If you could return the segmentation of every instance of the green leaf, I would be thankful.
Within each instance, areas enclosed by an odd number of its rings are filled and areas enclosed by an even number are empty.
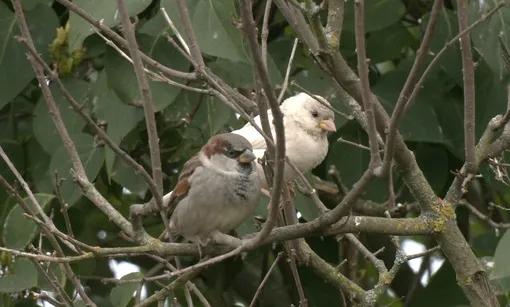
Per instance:
[[[472,227],[470,231],[471,241],[471,246],[475,253],[479,257],[486,256],[493,256],[496,249],[501,238],[500,234],[499,236],[493,231],[487,231],[486,225],[479,225],[486,222],[480,221]],[[485,176],[487,174],[480,170],[481,175]],[[479,228],[478,233],[480,234],[477,234],[476,228]],[[491,184],[491,182],[488,183]]]
[[[35,9],[37,6],[37,5],[41,4],[51,7],[53,0],[23,0],[22,2],[22,6],[25,12],[28,11]]]
[[[296,191],[295,207],[306,221],[311,221],[319,216],[317,208],[314,202],[311,198],[304,195]],[[310,172],[304,175],[315,190],[315,182],[316,181],[312,180],[312,176]]]
[[[431,306],[438,307],[447,307],[464,304],[467,304],[468,302],[464,294],[458,284],[457,284],[455,272],[450,264],[446,260],[440,268],[432,277],[426,288],[413,298],[409,306],[418,307],[427,307]]]
[[[477,67],[475,74],[476,94],[476,139],[480,137],[491,119],[498,114],[504,114],[507,102],[505,86],[496,79],[488,66],[483,63]],[[440,96],[441,103],[435,103],[435,109],[442,129],[443,139],[443,143],[447,146],[450,151],[460,159],[464,159],[464,134],[463,129],[464,123],[463,96],[461,90],[457,88],[445,93]],[[439,87],[435,87],[435,92],[444,92]],[[486,101],[490,101],[490,103],[483,103]],[[432,86],[429,90],[432,91]]]
[[[192,21],[194,31],[202,52],[210,55],[215,56],[233,61],[247,62],[248,58],[242,43],[241,33],[234,25],[234,18],[238,19],[233,0],[217,0],[215,1],[199,1],[196,6]]]
[[[35,138],[31,138],[28,144],[28,162],[30,166],[29,171],[32,177],[32,179],[37,191],[41,193],[52,193],[53,189],[52,181],[48,180],[47,175],[47,171],[51,161],[51,156],[46,153],[38,142]]]
[[[219,77],[225,82],[233,87],[252,88],[254,83],[252,64],[241,62],[235,62],[230,60],[218,58],[217,60],[209,64],[209,68]],[[271,56],[268,55],[268,69],[270,80],[275,84],[283,84],[283,76],[276,66],[276,65]]]
[[[448,155],[444,147],[434,144],[419,143],[414,152],[419,166],[423,172],[427,180],[435,192],[439,194],[442,190],[447,181],[449,173],[448,162]]]
[[[110,296],[110,300],[113,306],[118,307],[124,307],[128,305],[129,301],[133,298],[133,293],[139,288],[139,283],[134,282],[130,283],[121,284],[112,289]],[[128,280],[139,279],[143,277],[143,273],[138,272],[128,274],[121,278],[121,280]]]
[[[147,190],[148,186],[144,178],[122,159],[118,157],[115,157],[115,161],[112,169],[111,176],[113,180],[123,187],[129,190],[130,192],[135,194],[142,198]]]
[[[44,97],[41,96],[34,110],[33,131],[35,137],[40,144],[47,153],[53,154],[62,143],[60,136],[50,115]],[[64,97],[56,85],[52,84],[50,88],[61,116],[70,135],[80,133],[85,125],[85,121],[71,108],[69,103]],[[91,98],[92,88],[92,84],[78,79],[66,79],[62,81],[68,91],[78,103],[87,105],[86,103]]]
[[[160,6],[165,9],[169,17],[170,18],[180,34],[183,35],[184,33],[184,28],[181,22],[177,1],[173,0],[161,0]],[[157,14],[156,16],[144,25],[141,29],[142,32],[152,35],[154,35],[159,32],[164,28],[164,31],[168,31],[169,34],[173,34],[173,32],[170,28],[166,20],[161,20],[160,17],[164,17],[160,14]],[[188,13],[191,19],[194,15],[197,4],[204,0],[189,0],[185,3],[187,4]]]
[[[37,286],[37,270],[34,264],[30,260],[23,258],[17,258],[12,267],[10,271],[7,272],[7,274],[0,278],[0,292],[18,292]]]
[[[72,2],[85,11],[96,20],[101,20],[104,25],[108,27],[112,27],[121,23],[121,18],[115,1],[89,0],[76,0]],[[76,14],[70,11],[69,21],[70,25],[69,34],[69,47],[70,51],[80,48],[85,38],[94,32],[92,25]],[[130,17],[134,16],[143,11],[151,2],[151,0],[138,0],[136,1],[126,1],[125,5]]]
[[[81,190],[75,183],[71,175],[72,163],[65,147],[61,145],[52,156],[48,172],[48,180],[54,181],[54,171],[57,171],[59,178],[64,179],[60,187],[60,191],[63,199],[71,206],[81,197]],[[71,136],[85,170],[88,180],[92,182],[94,181],[103,164],[104,158],[104,147],[97,147],[92,136],[82,133],[71,135]]]
[[[88,307],[86,302],[81,299],[77,298],[73,303],[75,307]]]
[[[206,140],[217,133],[228,121],[231,115],[233,115],[233,111],[221,101],[215,97],[209,96],[205,96],[194,118],[193,123],[198,125],[202,131],[202,135]]]
[[[352,145],[341,142],[332,142],[326,159],[326,170],[332,165],[336,166],[342,180],[349,190],[355,184],[363,174],[367,168],[370,160],[370,156],[368,151]],[[378,178],[368,187],[363,196],[365,199],[370,199],[376,202],[385,202],[388,198],[388,178]],[[368,139],[365,132],[359,127],[352,124],[348,124],[343,127],[338,136],[348,141],[368,146]],[[394,183],[398,178],[397,174],[393,175]]]
[[[475,72],[476,94],[476,137],[480,138],[490,120],[498,114],[503,115],[507,109],[507,94],[506,83],[501,82],[489,67],[482,62],[483,64],[478,66]],[[490,101],[490,103],[483,103],[486,101]]]
[[[435,107],[438,115],[438,119],[442,128],[443,140],[444,145],[456,156],[462,160],[464,157],[464,142],[463,137],[464,133],[463,128],[463,107],[461,99],[457,99],[453,97],[445,97],[442,102]]]
[[[63,270],[60,263],[52,262],[48,264],[43,262],[42,267],[45,271],[50,277],[55,276],[59,284],[63,287],[65,286],[66,278],[65,272]],[[44,274],[39,267],[37,267],[38,273],[38,282],[37,284],[40,289],[48,291],[53,291],[55,290],[51,284],[46,278]]]
[[[445,45],[445,44],[458,34],[458,24],[457,13],[443,7],[443,11],[439,18],[436,30],[431,40],[430,47],[430,53],[437,54]],[[436,71],[441,70],[454,79],[457,84],[463,85],[462,64],[458,40],[453,45],[446,49],[442,56],[438,61],[432,71]],[[430,13],[423,16],[423,28],[427,27],[430,17]],[[428,62],[432,61],[433,57],[427,57]]]
[[[26,161],[24,159],[24,150],[23,145],[16,141],[10,140],[1,140],[0,143],[3,149],[6,154],[10,159],[16,169],[21,170],[25,169],[26,165]],[[15,178],[15,177],[10,169],[7,165],[2,159],[0,162],[0,175],[4,177],[8,182],[12,182]],[[2,128],[0,125],[0,129]]]
[[[233,24],[234,18],[237,18],[233,0],[218,0],[214,1],[192,0],[187,0],[187,7],[194,31],[202,52],[206,54],[229,60],[233,62],[248,62],[248,57],[244,49],[240,32]],[[159,37],[166,33],[173,35],[173,33],[160,11],[156,16],[143,25],[140,29],[140,33],[144,33]],[[183,28],[180,18],[176,1],[172,0],[161,0],[161,7],[164,7],[167,13],[181,35],[185,34]]]
[[[122,103],[115,93],[111,91],[107,84],[107,78],[106,73],[101,73],[97,82],[96,94],[97,100],[95,106],[95,114],[99,120],[104,121],[107,125],[106,131],[110,139],[117,145],[119,145],[123,139],[144,117],[143,109],[128,105]],[[114,166],[115,157],[115,153],[111,150],[109,146],[106,146],[105,153],[105,159],[108,177],[112,175],[112,170]],[[118,119],[122,117],[122,121]]]
[[[437,99],[435,89],[428,89],[428,86],[435,87],[440,87],[433,85],[425,84],[423,89],[420,92],[406,115],[402,118],[399,131],[406,141],[418,141],[435,143],[440,142],[442,137],[440,127],[434,108],[434,103]],[[386,74],[381,77],[372,89],[375,94],[379,96],[381,102],[389,114],[391,114],[398,98],[399,93],[403,86],[408,75],[407,71],[393,71]]]
[[[298,193],[296,196],[295,205],[296,208],[302,216],[306,221],[310,221],[318,217],[319,216],[316,205],[315,205],[313,200],[311,198]]]
[[[484,59],[493,71],[497,78],[501,80],[506,70],[499,41],[499,36],[501,36],[503,41],[507,43],[510,41],[510,8],[503,6],[492,16],[473,29],[471,32],[471,36],[474,46],[478,52],[480,52]],[[500,3],[497,1],[470,1],[468,11],[470,23],[474,22],[486,14]]]
[[[33,239],[39,231],[39,226],[35,224],[35,222],[24,217],[23,213],[25,212],[19,204],[16,204],[10,211],[7,217],[4,225],[3,238],[6,247],[18,250],[25,248]],[[47,194],[35,194],[34,196],[43,209],[46,207],[55,196]],[[24,200],[27,205],[33,212],[37,212],[35,206],[29,198],[25,196]]]
[[[0,82],[0,109],[8,102],[18,95],[35,76],[32,66],[25,56],[27,50],[14,38],[20,35],[18,22],[14,13],[2,2],[0,2],[0,43]],[[49,55],[48,46],[52,41],[56,34],[56,29],[58,26],[58,19],[54,11],[47,5],[37,4],[35,9],[27,11],[25,13],[29,30],[37,50],[45,61],[49,61]]]
[[[510,231],[507,230],[501,238],[500,242],[499,242],[494,255],[494,267],[490,276],[491,279],[501,279],[510,276],[510,257],[508,256],[510,252]]]
[[[405,16],[406,8],[403,2],[399,0],[366,0],[365,5],[364,19],[365,27],[365,32],[370,32],[383,29],[399,21]],[[350,31],[354,32],[354,17],[355,15],[354,11],[355,1],[346,1],[345,5],[344,22],[344,30]]]
[[[108,79],[108,84],[125,104],[132,105],[139,105],[140,101],[140,94],[136,76],[134,72],[132,64],[127,61],[112,48],[108,48],[105,57],[105,69]],[[137,36],[140,49],[153,59],[166,66],[181,71],[187,71],[189,67],[188,61],[165,39],[142,34]],[[175,87],[160,81],[155,81],[149,78],[149,84],[154,105],[154,111],[158,112],[162,110],[172,103],[180,92],[180,88]],[[182,80],[173,80],[182,83]]]
[[[499,279],[492,280],[491,283],[492,286],[497,295],[506,295],[510,290],[510,276],[509,276]]]
[[[419,41],[415,39],[406,27],[400,23],[396,23],[381,30],[370,33],[366,41],[366,46],[367,56],[373,64],[379,63],[400,58],[408,48],[416,49],[419,44]]]

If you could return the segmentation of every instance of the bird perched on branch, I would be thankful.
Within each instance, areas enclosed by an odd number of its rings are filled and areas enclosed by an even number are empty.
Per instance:
[[[242,136],[229,133],[215,135],[204,145],[200,151],[185,163],[179,177],[178,182],[171,194],[168,205],[170,215],[169,226],[172,236],[180,235],[187,239],[205,246],[210,240],[210,236],[216,231],[227,233],[236,228],[251,214],[259,202],[261,187],[255,161],[256,157],[253,152],[252,145]]]
[[[288,98],[281,104],[280,108],[284,117],[286,154],[290,161],[303,173],[310,171],[322,162],[326,156],[328,151],[328,146],[327,133],[336,131],[336,127],[334,123],[334,114],[332,110],[306,93],[300,93],[296,95]],[[242,128],[234,131],[231,133],[241,135],[247,139],[253,147],[255,156],[259,159],[263,157],[266,149],[266,144],[265,140],[255,128],[249,123]],[[285,182],[289,182],[296,178],[297,173],[286,163],[284,173]],[[264,189],[268,189],[268,185],[261,164],[257,163],[257,167],[261,183]],[[272,134],[274,139],[275,135],[272,112],[268,109],[268,116]],[[254,118],[258,126],[261,127],[260,115]],[[330,106],[327,100],[323,99],[324,103]]]

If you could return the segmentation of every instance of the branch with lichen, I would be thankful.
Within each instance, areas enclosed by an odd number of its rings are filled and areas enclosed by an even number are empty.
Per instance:
[[[491,288],[481,285],[488,283],[487,276],[480,267],[475,256],[455,223],[453,205],[448,202],[444,202],[438,199],[417,164],[415,157],[405,144],[401,135],[397,132],[395,136],[395,154],[394,159],[396,167],[404,181],[421,206],[422,214],[435,223],[434,228],[440,231],[435,238],[452,264],[457,274],[459,280],[469,280],[469,283],[459,282],[472,304],[479,305],[486,301],[495,301],[495,295]],[[319,57],[324,65],[326,70],[341,87],[361,105],[363,100],[362,96],[363,90],[358,77],[347,64],[345,60],[337,49],[330,48],[329,43],[323,43],[328,38],[324,36],[324,31],[318,22],[311,20],[310,24],[302,23],[295,25],[289,19],[292,29],[299,34],[304,29],[313,29],[315,33],[319,35],[320,48],[327,54],[320,54]],[[375,108],[375,114],[378,130],[381,135],[385,134],[384,128],[389,126],[389,117],[375,95],[370,94],[370,99]],[[305,8],[305,14],[311,17],[316,16],[312,10],[306,11],[306,7],[300,6]],[[476,286],[480,289],[485,289],[483,293],[475,292]],[[310,51],[314,52],[316,47],[309,45]],[[285,6],[279,6],[280,10],[286,10]],[[284,17],[290,12],[283,12]]]

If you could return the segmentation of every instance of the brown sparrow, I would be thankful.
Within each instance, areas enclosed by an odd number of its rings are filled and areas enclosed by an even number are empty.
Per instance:
[[[178,182],[170,196],[169,205],[170,220],[169,225],[172,236],[178,235],[204,246],[209,242],[213,233],[217,231],[227,233],[237,228],[254,210],[259,203],[261,187],[255,161],[256,157],[253,152],[251,144],[242,136],[230,133],[215,135],[204,145],[200,151],[185,163],[179,177]]]
[[[310,171],[322,162],[326,156],[328,151],[328,144],[327,133],[336,131],[336,127],[334,123],[334,114],[332,110],[305,93],[300,93],[296,95],[288,98],[281,104],[280,108],[284,116],[286,154],[290,161],[303,173]],[[249,123],[242,128],[231,133],[244,136],[251,144],[254,148],[253,152],[258,159],[262,158],[266,149],[266,141],[252,125]],[[295,171],[286,164],[284,174],[286,183],[292,181],[297,175]],[[263,189],[268,189],[267,182],[261,164],[257,163],[257,168]],[[268,116],[273,137],[275,136],[272,113],[269,109]],[[258,116],[253,119],[261,127],[260,117]],[[329,105],[324,98],[325,102]]]

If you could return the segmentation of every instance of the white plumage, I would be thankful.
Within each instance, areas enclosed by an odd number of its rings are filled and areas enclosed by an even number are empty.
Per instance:
[[[310,171],[322,162],[326,156],[328,151],[328,146],[327,133],[331,131],[337,131],[334,122],[334,115],[333,111],[315,99],[305,93],[300,93],[296,95],[288,98],[282,103],[280,107],[284,116],[285,139],[286,147],[286,154],[290,161],[303,173]],[[242,128],[231,132],[243,136],[253,145],[253,152],[257,158],[262,158],[266,149],[266,141],[252,125],[249,123]],[[297,176],[295,171],[286,163],[284,173],[286,183],[292,180]],[[263,188],[267,189],[268,187],[261,164],[257,163],[258,172]],[[275,138],[275,134],[272,113],[269,109],[268,116],[273,138]],[[258,126],[261,127],[260,116],[256,116],[254,119]]]

